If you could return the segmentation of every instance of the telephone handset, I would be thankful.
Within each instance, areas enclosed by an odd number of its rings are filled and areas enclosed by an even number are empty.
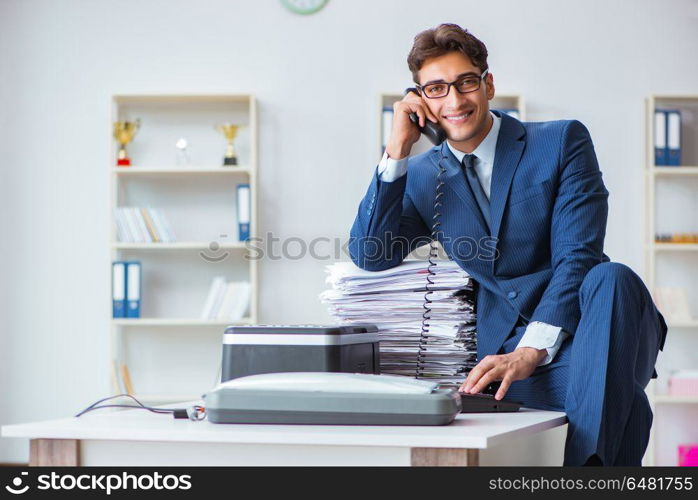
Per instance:
[[[438,145],[446,140],[446,133],[440,125],[429,120],[430,119],[425,119],[425,127],[419,127],[419,119],[417,113],[410,113],[409,118],[418,127],[419,131],[427,137],[434,145]],[[412,92],[418,95],[417,88],[411,87],[405,90],[405,95]]]
[[[421,133],[427,137],[435,146],[440,145],[446,138],[446,133],[440,125],[429,120],[430,119],[425,119],[425,127],[419,127],[419,119],[417,113],[410,113],[409,117],[412,122],[416,124]]]

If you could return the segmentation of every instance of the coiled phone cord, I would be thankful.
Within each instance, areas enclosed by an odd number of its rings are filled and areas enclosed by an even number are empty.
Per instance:
[[[435,199],[434,204],[434,213],[432,217],[432,228],[427,270],[423,308],[421,328],[415,373],[415,378],[419,379],[423,372],[424,357],[429,329],[432,309],[429,306],[432,301],[429,297],[433,292],[428,286],[435,284],[432,278],[436,275],[434,270],[438,256],[438,234],[441,223],[440,218],[441,214],[439,210],[442,205],[441,198],[444,195],[441,189],[444,184],[440,177],[445,173],[446,169],[439,163],[438,165],[439,171],[436,178],[437,182]]]

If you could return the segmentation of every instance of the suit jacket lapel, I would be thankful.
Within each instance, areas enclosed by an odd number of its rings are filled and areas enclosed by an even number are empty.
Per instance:
[[[499,232],[505,206],[508,198],[513,177],[525,146],[525,130],[521,123],[505,113],[495,111],[502,119],[499,135],[497,141],[492,176],[490,198],[490,207],[492,230],[493,238],[499,238]]]

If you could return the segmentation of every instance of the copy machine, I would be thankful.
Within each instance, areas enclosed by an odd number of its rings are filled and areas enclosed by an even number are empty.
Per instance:
[[[433,382],[391,375],[307,372],[287,372],[256,375],[233,379],[220,384],[205,396],[206,414],[211,423],[308,424],[360,425],[445,425],[452,422],[461,409],[461,398],[454,388],[443,389]]]

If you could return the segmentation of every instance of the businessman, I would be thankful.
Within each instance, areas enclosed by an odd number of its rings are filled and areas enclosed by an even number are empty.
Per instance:
[[[610,261],[603,251],[608,197],[588,130],[578,120],[526,123],[488,107],[495,94],[494,78],[488,67],[486,46],[469,32],[451,23],[418,33],[407,59],[416,87],[394,106],[393,125],[389,142],[359,208],[351,232],[349,248],[352,259],[360,268],[377,271],[398,265],[410,252],[434,236],[450,257],[479,283],[477,298],[477,362],[459,390],[472,393],[482,392],[489,384],[499,385],[495,397],[522,401],[528,407],[565,411],[569,419],[564,465],[641,465],[653,417],[644,390],[650,378],[655,378],[654,365],[666,337],[666,325],[641,279],[628,266]],[[421,133],[408,117],[415,112],[422,127],[428,120],[444,128],[447,140],[423,154],[408,157]],[[438,217],[435,221],[435,193],[439,192]]]

